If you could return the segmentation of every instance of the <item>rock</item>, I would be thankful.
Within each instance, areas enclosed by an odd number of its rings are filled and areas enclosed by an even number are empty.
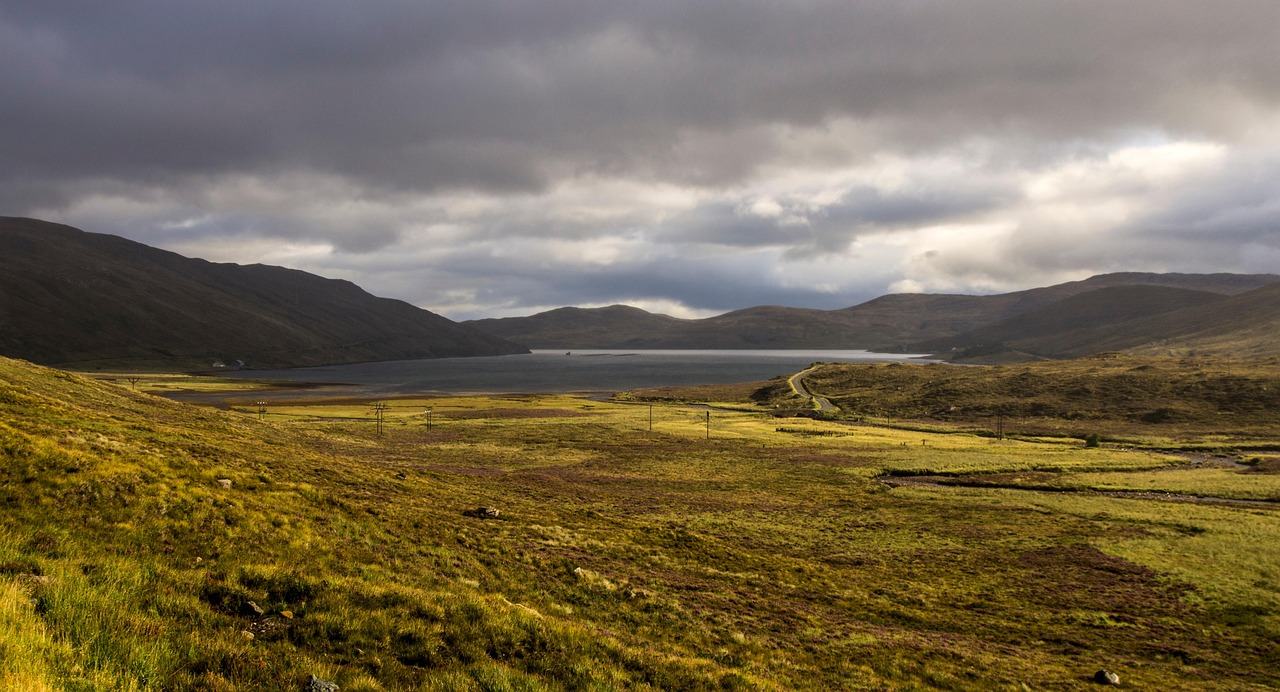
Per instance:
[[[251,641],[256,637],[253,633],[247,630],[243,630],[245,631],[241,631],[241,635],[246,639]]]
[[[1096,672],[1093,678],[1094,682],[1104,685],[1119,685],[1119,676],[1115,673],[1104,669]]]
[[[480,506],[480,507],[465,513],[472,517],[484,519],[496,519],[500,517],[500,511],[496,508],[484,506]]]
[[[279,613],[283,617],[290,620],[294,618],[293,612],[289,610],[284,610]]]
[[[232,480],[224,478],[222,479],[218,479],[217,482],[223,489],[230,489],[232,486]]]
[[[312,674],[309,679],[305,688],[306,692],[338,692],[339,686],[335,683],[321,679]]]
[[[253,601],[247,601],[241,610],[247,615],[258,616],[262,616],[264,613],[263,609]]]

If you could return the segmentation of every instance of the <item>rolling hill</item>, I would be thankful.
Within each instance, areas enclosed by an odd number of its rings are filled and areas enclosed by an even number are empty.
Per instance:
[[[223,264],[188,258],[114,236],[86,232],[67,226],[32,219],[0,217],[0,353],[42,364],[82,367],[163,367],[208,368],[214,361],[243,361],[253,367],[284,367],[384,360],[525,353],[523,347],[454,322],[401,301],[375,297],[351,283],[275,266]]]
[[[1167,314],[1137,319],[1117,326],[1110,330],[1098,330],[1098,342],[1090,346],[1098,351],[1124,349],[1137,354],[1158,355],[1212,355],[1234,357],[1280,356],[1280,284],[1272,284],[1210,304],[1188,308]]]
[[[1185,308],[1212,305],[1228,300],[1228,296],[1210,292],[1154,285],[1129,285],[1103,288],[1072,296],[1059,301],[953,337],[914,344],[913,349],[931,353],[949,354],[955,360],[1004,360],[1026,358],[1067,358],[1087,355],[1108,349],[1098,342],[1114,332],[1118,325],[1137,319],[1174,312]]]
[[[650,312],[630,306],[614,305],[606,307],[589,309],[574,307],[564,307],[522,318],[493,318],[470,321],[463,324],[492,335],[532,345],[536,348],[571,348],[594,347],[606,340],[610,346],[642,343],[649,334],[661,334],[676,328],[686,320]]]
[[[1233,296],[1155,287],[1119,287],[1082,294],[1038,310],[945,340],[916,344],[918,348],[948,355],[953,360],[968,362],[995,362],[1033,358],[1074,358],[1107,351],[1125,351],[1147,355],[1211,355],[1231,357],[1280,356],[1280,284],[1272,284]]]
[[[591,309],[563,308],[526,317],[479,320],[465,323],[488,333],[539,348],[635,348],[784,349],[807,348],[926,352],[961,346],[951,338],[1046,309],[1068,299],[1106,289],[1145,287],[1114,306],[1106,306],[1107,295],[1119,299],[1128,293],[1101,294],[1077,306],[1066,305],[1060,319],[1075,310],[1084,310],[1079,319],[1095,325],[1189,306],[1180,300],[1197,293],[1202,299],[1239,294],[1280,280],[1276,275],[1112,273],[1058,285],[998,295],[892,294],[837,311],[771,306],[758,306],[703,319],[680,319],[624,306]],[[1033,327],[1014,322],[1007,327],[1011,330]],[[992,337],[976,335],[977,343],[989,343]],[[1100,301],[1094,309],[1083,306],[1092,300]],[[1054,331],[1045,323],[1033,329]]]

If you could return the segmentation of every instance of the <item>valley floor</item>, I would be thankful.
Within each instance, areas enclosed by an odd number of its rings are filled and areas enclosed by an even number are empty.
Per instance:
[[[1240,466],[1201,463],[1131,441],[1087,447],[1075,437],[1023,435],[1010,440],[940,422],[780,418],[733,388],[644,394],[613,402],[570,396],[470,397],[352,401],[254,404],[252,392],[228,394],[228,411],[178,404],[144,393],[156,383],[106,383],[0,359],[0,675],[5,689],[303,689],[312,674],[348,690],[436,689],[1086,689],[1099,669],[1115,671],[1124,685],[1154,689],[1255,690],[1280,684],[1280,510],[1280,479],[1267,452]],[[1260,501],[1260,505],[1166,501],[1160,493]],[[1280,428],[1251,428],[1251,445],[1280,444]],[[884,479],[927,476],[940,483],[887,484]]]

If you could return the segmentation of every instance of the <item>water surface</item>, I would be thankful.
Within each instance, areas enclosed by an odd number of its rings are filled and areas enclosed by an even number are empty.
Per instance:
[[[910,360],[919,356],[851,350],[585,350],[562,351],[539,350],[532,353],[506,356],[395,361],[277,370],[246,370],[225,373],[230,377],[346,386],[316,390],[316,395],[355,394],[365,396],[458,393],[517,393],[608,392],[654,386],[719,384],[758,381],[797,372],[816,362],[869,362]]]

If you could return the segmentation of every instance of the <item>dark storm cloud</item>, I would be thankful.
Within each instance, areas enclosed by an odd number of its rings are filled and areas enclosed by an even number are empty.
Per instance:
[[[71,176],[167,171],[200,172],[268,166],[329,167],[416,189],[448,185],[536,187],[561,163],[598,168],[639,166],[667,176],[688,163],[671,145],[682,131],[720,131],[771,122],[814,124],[832,116],[896,120],[904,132],[940,138],[1003,126],[1085,134],[1094,128],[1148,125],[1220,130],[1233,115],[1194,102],[1226,91],[1273,106],[1279,93],[1280,8],[1273,2],[934,2],[822,3],[374,2],[233,2],[191,5],[166,2],[27,2],[3,10],[6,68],[3,80],[5,130],[35,135],[5,138],[4,153],[15,169]]]
[[[310,269],[355,265],[348,279],[377,284],[377,264],[403,262],[406,243],[437,227],[430,240],[459,250],[512,236],[557,242],[629,239],[650,255],[698,261],[627,264],[649,274],[632,277],[616,263],[619,298],[654,295],[689,306],[726,305],[716,286],[743,301],[782,303],[863,290],[852,283],[800,291],[781,279],[788,264],[836,254],[857,265],[867,239],[902,234],[901,266],[915,286],[938,286],[994,271],[921,229],[988,224],[1023,228],[1005,245],[1034,251],[999,268],[1003,283],[1032,283],[1045,275],[1032,257],[1085,227],[1071,220],[1097,194],[1087,190],[1049,219],[1020,186],[1072,157],[1100,156],[1147,136],[1219,144],[1229,153],[1256,149],[1253,165],[1273,172],[1280,86],[1280,2],[1161,0],[1042,2],[999,0],[604,2],[583,0],[350,3],[345,1],[181,3],[153,0],[102,2],[45,0],[0,5],[0,205],[4,214],[38,214],[173,247],[209,248],[269,241],[309,247]],[[1259,177],[1180,200],[1160,193],[1122,199],[1130,211],[1105,220],[1114,232],[1094,238],[1142,261],[1139,239],[1187,236],[1163,247],[1195,263],[1197,227],[1234,242],[1275,245],[1276,193]],[[529,277],[518,295],[492,296],[496,265],[481,263],[455,287],[497,305],[530,300],[542,285],[547,295],[590,301],[596,268],[570,254],[553,262],[564,275]],[[774,269],[753,287],[727,278],[739,255],[773,248]],[[1073,252],[1047,260],[1070,272],[1102,268],[1103,252]],[[420,302],[440,291],[425,287],[396,295]],[[606,189],[611,181],[627,182],[630,193]],[[882,277],[887,254],[879,252],[874,273]],[[348,252],[370,255],[370,261],[346,262]]]

